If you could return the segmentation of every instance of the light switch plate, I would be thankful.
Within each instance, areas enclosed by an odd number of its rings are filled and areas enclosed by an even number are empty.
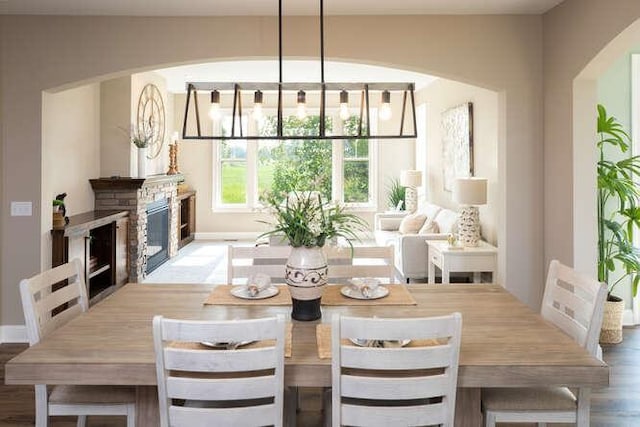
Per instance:
[[[12,201],[11,204],[11,216],[32,216],[32,202],[28,201],[29,202],[22,202]]]

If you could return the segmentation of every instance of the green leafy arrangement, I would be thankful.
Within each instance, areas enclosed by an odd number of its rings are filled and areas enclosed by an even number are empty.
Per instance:
[[[633,244],[633,230],[640,225],[640,208],[638,204],[640,193],[637,185],[634,181],[640,172],[640,156],[626,157],[619,161],[605,159],[605,148],[609,147],[606,151],[611,154],[611,148],[617,148],[620,153],[626,153],[630,145],[630,138],[616,119],[607,115],[605,107],[598,104],[598,113],[597,130],[600,138],[597,144],[599,151],[599,160],[597,164],[597,198],[598,220],[598,280],[608,283],[610,296],[615,287],[626,278],[631,278],[633,296],[637,294],[640,277],[640,252]],[[615,272],[617,263],[623,267],[624,273],[611,284],[610,273]],[[615,203],[615,208],[607,207],[610,203]]]
[[[131,130],[129,131],[121,127],[119,127],[123,132],[129,136],[131,142],[138,148],[146,148],[150,145],[153,140],[154,135],[154,131],[153,124],[149,122],[149,126],[144,126],[138,127],[132,124],[131,126]]]
[[[387,200],[389,208],[395,208],[401,200],[403,204],[399,210],[405,210],[405,206],[404,204],[405,198],[406,188],[401,185],[398,178],[392,178],[387,188]]]
[[[289,193],[266,193],[261,199],[274,218],[274,222],[258,221],[273,226],[272,230],[263,233],[260,237],[278,234],[282,234],[286,236],[290,244],[294,247],[323,247],[328,240],[339,237],[344,238],[352,247],[352,240],[359,240],[358,233],[368,231],[368,224],[361,218],[353,214],[346,212],[345,207],[341,205],[324,202],[318,192],[310,191],[298,192],[294,191]]]

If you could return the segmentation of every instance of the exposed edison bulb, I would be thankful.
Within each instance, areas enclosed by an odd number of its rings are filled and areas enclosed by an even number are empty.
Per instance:
[[[306,95],[304,91],[300,90],[297,95],[297,104],[296,115],[300,120],[305,119],[307,115],[306,108]]]
[[[342,120],[347,120],[350,116],[348,105],[348,93],[345,89],[340,92],[340,108],[339,115]]]
[[[254,106],[252,114],[254,120],[260,122],[263,118],[263,108],[262,110],[263,102],[263,95],[261,91],[257,90],[254,94]]]
[[[208,114],[211,120],[216,121],[221,120],[220,99],[220,95],[219,91],[215,90],[211,92],[211,105]]]
[[[379,116],[380,120],[385,121],[389,120],[392,115],[390,104],[390,92],[386,90],[382,92],[382,98],[379,112]]]

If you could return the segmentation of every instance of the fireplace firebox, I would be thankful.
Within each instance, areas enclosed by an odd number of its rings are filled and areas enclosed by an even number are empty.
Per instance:
[[[147,261],[146,274],[150,273],[167,260],[169,259],[168,244],[169,246],[169,204],[167,199],[161,199],[147,205]]]

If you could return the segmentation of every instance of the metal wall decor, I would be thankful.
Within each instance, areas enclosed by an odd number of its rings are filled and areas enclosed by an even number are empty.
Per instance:
[[[282,0],[278,0],[279,14],[278,28],[279,46],[279,82],[250,82],[240,83],[218,82],[186,82],[187,92],[182,133],[182,139],[203,140],[237,140],[244,139],[267,140],[293,140],[352,139],[356,137],[360,139],[380,139],[415,138],[417,128],[414,89],[414,83],[343,83],[325,82],[324,67],[324,13],[323,0],[319,0],[320,6],[320,64],[321,78],[319,83],[284,83],[282,75]],[[310,92],[319,96],[319,122],[317,132],[304,136],[283,134],[283,97],[285,93],[297,94],[298,108],[303,107]],[[263,94],[270,93],[277,98],[276,134],[272,135],[255,134],[247,135],[237,123],[243,123],[243,118],[247,116],[242,109],[242,93],[254,94],[254,109],[262,107]],[[198,103],[198,91],[210,94],[212,109],[210,113],[211,120],[219,120],[220,92],[227,92],[233,95],[230,135],[204,135]],[[349,92],[359,97],[357,134],[353,135],[328,135],[326,129],[327,108],[339,109],[341,118],[345,120],[345,105],[348,101]],[[390,120],[392,93],[397,94],[396,99],[401,98],[399,121],[383,128],[394,129],[388,133],[372,132],[370,92],[380,92],[380,100],[378,115],[379,120]],[[333,107],[327,107],[327,95],[335,93],[340,102]],[[195,123],[189,118],[192,114],[195,119]]]
[[[164,144],[165,136],[165,110],[161,92],[154,84],[146,84],[142,90],[138,102],[136,123],[138,135],[151,135],[152,138],[147,150],[147,158],[151,159],[155,158],[159,155]]]

